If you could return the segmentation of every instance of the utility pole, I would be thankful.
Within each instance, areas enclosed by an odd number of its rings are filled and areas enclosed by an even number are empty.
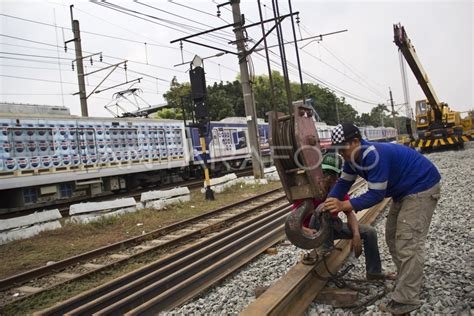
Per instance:
[[[263,171],[261,157],[260,146],[258,136],[256,109],[254,99],[249,80],[249,72],[248,68],[245,44],[245,39],[242,27],[243,23],[240,8],[240,0],[230,0],[233,16],[233,23],[238,26],[234,30],[238,52],[242,88],[249,138],[250,152],[252,156],[252,162],[253,172],[255,179],[259,179],[263,178]]]
[[[391,89],[389,86],[389,92],[391,105],[393,121],[394,121],[394,126],[397,132],[396,136],[396,140],[398,143],[399,138],[398,136],[399,132],[398,123],[396,119],[396,113],[394,107],[394,103]]]
[[[70,10],[72,26],[73,33],[74,37],[72,41],[74,41],[77,67],[77,74],[78,78],[79,90],[81,109],[81,113],[83,117],[88,117],[88,111],[86,89],[84,75],[84,71],[83,62],[81,41],[80,34],[79,21],[73,19],[73,5],[70,5]],[[70,42],[71,41],[66,42],[66,43]]]

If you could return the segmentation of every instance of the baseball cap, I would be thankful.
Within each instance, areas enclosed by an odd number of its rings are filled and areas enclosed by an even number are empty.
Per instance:
[[[342,169],[343,161],[342,157],[338,154],[334,153],[328,153],[324,155],[322,160],[321,167],[323,171],[327,171],[329,170],[335,172],[336,174],[340,174]]]
[[[361,136],[360,131],[358,127],[351,123],[342,123],[333,128],[331,132],[331,139],[332,145],[340,145],[357,138],[361,139]]]

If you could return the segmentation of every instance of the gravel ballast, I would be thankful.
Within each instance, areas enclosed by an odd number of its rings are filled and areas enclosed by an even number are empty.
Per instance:
[[[472,263],[474,259],[474,250],[472,238],[474,231],[472,216],[474,179],[474,146],[466,147],[466,150],[438,152],[425,155],[435,163],[442,176],[441,185],[442,193],[431,222],[430,230],[426,244],[425,279],[421,292],[422,306],[411,315],[421,314],[448,314],[471,315],[471,310],[474,306],[474,288]],[[276,246],[278,251],[275,255],[262,254],[243,268],[188,303],[165,314],[170,315],[205,314],[237,314],[255,299],[255,288],[271,286],[299,261],[303,251],[286,242]],[[384,231],[387,207],[374,224],[378,233],[378,241],[384,270],[389,271],[395,270],[385,242]],[[307,311],[307,315],[328,314],[351,314],[351,309],[336,309],[328,305],[320,305],[313,303]],[[363,256],[358,259],[350,256],[346,263],[356,266],[347,274],[349,278],[365,278],[365,268]],[[365,308],[363,315],[381,314],[378,306],[389,301],[390,293]],[[385,281],[388,290],[394,287],[393,281]],[[372,285],[372,294],[377,288]]]

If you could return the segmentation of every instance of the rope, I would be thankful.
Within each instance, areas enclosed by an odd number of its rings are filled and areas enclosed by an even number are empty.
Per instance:
[[[276,155],[286,170],[296,169],[297,167],[294,159],[294,155],[297,150],[294,127],[294,119],[295,118],[291,117],[287,120],[283,121],[279,124],[279,128],[275,136],[274,143],[276,145],[275,150]]]

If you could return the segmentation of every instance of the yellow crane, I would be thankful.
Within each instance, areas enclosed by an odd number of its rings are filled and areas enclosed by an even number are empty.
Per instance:
[[[446,103],[440,102],[428,77],[416,53],[415,49],[407,35],[404,27],[400,24],[394,24],[394,41],[410,67],[425,95],[427,99],[416,101],[415,109],[416,115],[416,124],[418,139],[412,142],[411,146],[418,148],[422,151],[445,148],[463,148],[464,142],[472,139],[471,135],[463,133],[463,122],[461,119],[461,113],[450,109]]]

